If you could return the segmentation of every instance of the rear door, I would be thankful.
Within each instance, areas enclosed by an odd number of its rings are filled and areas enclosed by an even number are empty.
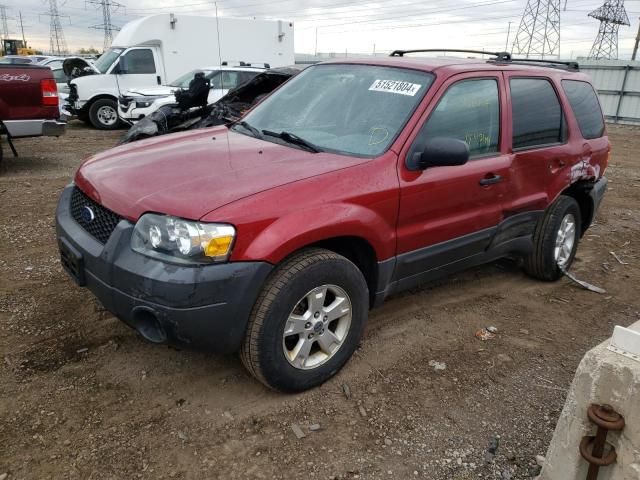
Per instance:
[[[556,85],[550,77],[542,76],[522,75],[516,72],[506,72],[505,77],[510,97],[511,115],[511,148],[514,155],[513,168],[513,183],[504,207],[511,214],[544,210],[553,199],[554,193],[562,190],[562,186],[567,184],[566,178],[571,166],[571,160],[578,157],[580,152],[575,143],[568,144],[567,120]]]
[[[454,76],[443,84],[410,140],[401,153],[399,165],[400,188],[401,196],[397,232],[398,261],[396,279],[409,277],[481,252],[488,246],[493,230],[503,218],[502,200],[510,182],[510,156],[506,154],[502,126],[506,109],[504,86],[501,73],[493,71]],[[426,140],[435,137],[451,137],[465,141],[469,145],[471,157],[467,165],[429,168],[423,171],[410,171],[406,165],[406,159],[423,148]]]

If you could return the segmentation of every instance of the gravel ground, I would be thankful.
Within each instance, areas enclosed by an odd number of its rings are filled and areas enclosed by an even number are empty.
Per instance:
[[[515,264],[504,260],[394,297],[373,312],[360,348],[344,369],[323,387],[297,395],[282,395],[266,390],[243,370],[237,357],[180,351],[149,344],[101,308],[87,291],[77,288],[61,269],[55,244],[54,213],[58,195],[84,157],[112,146],[122,132],[98,132],[72,122],[65,137],[17,140],[20,159],[6,157],[0,168],[0,474],[11,480],[41,478],[72,479],[329,478],[527,479],[538,474],[535,456],[545,453],[575,369],[584,353],[610,335],[615,324],[627,326],[640,318],[640,299],[637,288],[640,275],[640,129],[610,127],[613,154],[608,174],[612,184],[594,226],[583,238],[572,273],[606,289],[604,296],[583,290],[566,279],[548,285],[527,278]],[[491,325],[498,328],[496,338],[482,342],[474,337],[475,330]],[[627,265],[620,264],[609,252],[614,251]]]

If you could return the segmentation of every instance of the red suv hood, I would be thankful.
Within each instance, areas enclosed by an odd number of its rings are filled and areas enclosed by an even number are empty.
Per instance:
[[[145,212],[158,212],[190,219],[199,219],[209,212],[234,201],[268,189],[362,163],[364,159],[325,153],[313,153],[265,141],[230,131],[225,126],[212,129],[199,130],[155,138],[117,147],[89,158],[77,171],[75,181],[78,187],[100,204],[126,218],[135,221]]]

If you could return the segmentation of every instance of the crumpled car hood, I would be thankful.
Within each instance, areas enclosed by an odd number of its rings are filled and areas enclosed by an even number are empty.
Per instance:
[[[269,142],[231,131],[223,126],[154,138],[120,146],[89,158],[77,171],[75,181],[78,187],[100,204],[126,218],[135,222],[144,212],[158,212],[190,219],[199,219],[208,213],[227,204],[259,192],[362,163],[369,160],[326,153],[311,153],[300,149]]]

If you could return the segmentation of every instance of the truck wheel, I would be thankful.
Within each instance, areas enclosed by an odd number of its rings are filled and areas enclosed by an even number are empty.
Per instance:
[[[252,311],[244,343],[241,349],[241,358],[245,366],[253,376],[267,386],[280,391],[291,392],[306,390],[324,382],[340,370],[357,348],[368,316],[369,298],[367,283],[361,271],[349,260],[328,250],[313,248],[295,255],[278,267],[268,280]]]
[[[562,269],[567,270],[573,261],[576,253],[581,232],[581,212],[576,200],[571,197],[562,195],[552,204],[536,227],[533,238],[534,250],[525,260],[525,271],[532,277],[546,281],[554,281],[562,277]]]
[[[92,103],[89,109],[89,118],[93,126],[98,129],[105,130],[110,130],[117,129],[120,123],[117,110],[117,103],[115,100],[107,99],[99,99]]]

